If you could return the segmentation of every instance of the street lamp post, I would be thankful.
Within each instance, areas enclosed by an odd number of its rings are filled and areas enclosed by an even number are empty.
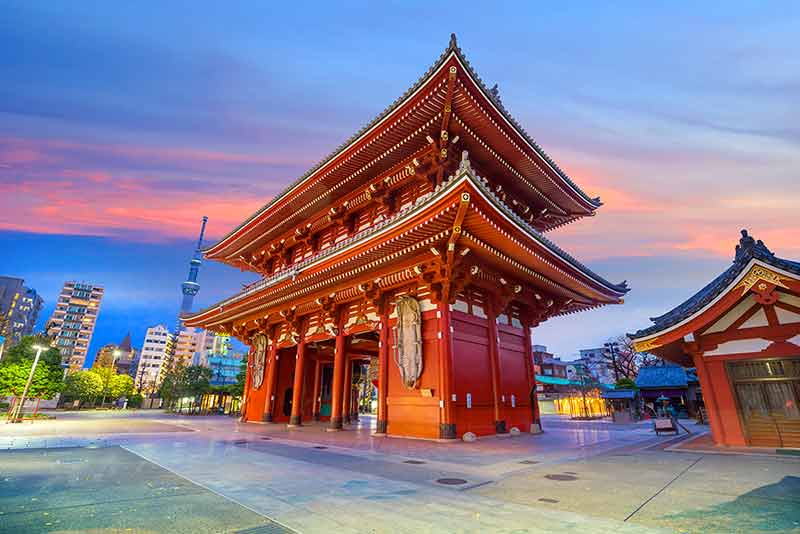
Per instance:
[[[14,423],[18,423],[22,421],[22,411],[26,397],[30,388],[41,354],[46,348],[42,346],[36,345],[32,347],[37,351],[34,360],[28,379],[19,403],[15,408],[15,410],[10,422]]]

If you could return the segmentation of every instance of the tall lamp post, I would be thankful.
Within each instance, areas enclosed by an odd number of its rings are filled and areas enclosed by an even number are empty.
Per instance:
[[[15,408],[15,410],[10,422],[14,423],[18,423],[22,421],[22,412],[25,400],[33,380],[34,375],[40,358],[41,353],[45,350],[45,347],[38,345],[32,347],[37,351],[34,360],[28,379],[19,403]]]

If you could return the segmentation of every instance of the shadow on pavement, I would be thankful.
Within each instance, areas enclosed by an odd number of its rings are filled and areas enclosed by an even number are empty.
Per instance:
[[[704,533],[717,532],[777,533],[800,532],[800,477],[785,476],[781,481],[760,487],[739,496],[735,500],[703,509],[664,515],[660,517],[683,532],[700,532]]]

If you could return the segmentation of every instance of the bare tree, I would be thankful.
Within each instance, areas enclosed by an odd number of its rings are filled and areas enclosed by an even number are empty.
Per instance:
[[[612,349],[604,351],[604,357],[609,366],[619,378],[627,378],[635,380],[640,368],[656,364],[662,360],[658,357],[649,353],[638,352],[634,347],[632,340],[624,335],[620,335],[608,340],[608,345],[613,345]]]

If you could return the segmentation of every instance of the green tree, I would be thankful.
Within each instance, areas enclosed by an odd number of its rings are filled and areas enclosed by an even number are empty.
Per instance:
[[[116,376],[116,372],[113,368],[105,367],[99,367],[88,370],[89,373],[92,373],[100,378],[102,385],[101,396],[102,394],[101,406],[104,404],[107,397],[113,397],[112,386],[114,380]]]
[[[4,364],[0,366],[0,395],[19,397],[23,392],[31,371],[33,361],[19,361]],[[60,369],[53,369],[46,365],[38,364],[34,373],[34,377],[28,392],[28,398],[41,398],[50,399],[61,390],[62,385]]]
[[[197,399],[211,390],[210,381],[213,372],[209,368],[201,366],[189,366],[184,369],[182,383],[183,387],[182,392],[182,396],[193,397],[192,410],[194,405],[199,403]]]
[[[118,399],[123,396],[128,397],[134,392],[134,385],[133,378],[128,375],[120,374],[114,376],[111,382],[110,393],[110,397],[114,399]]]
[[[243,396],[249,359],[249,353],[246,356],[242,358],[240,365],[240,370],[237,376],[237,383],[230,385],[229,392],[234,396],[242,397]]]
[[[49,347],[49,340],[40,336],[25,336],[17,344],[5,351],[4,357],[0,362],[0,395],[18,397],[22,395],[32,367],[36,352],[35,345]],[[41,353],[28,394],[28,398],[52,398],[62,387],[61,357],[57,349],[49,348]]]
[[[66,397],[75,400],[79,400],[81,404],[95,399],[103,393],[103,382],[101,377],[90,371],[78,371],[67,376],[64,385],[64,393]]]
[[[210,381],[212,374],[211,369],[201,366],[190,366],[185,368],[183,384],[184,388],[183,392],[184,396],[197,396],[202,395],[208,392],[210,388]]]
[[[176,363],[169,367],[164,374],[159,389],[159,396],[162,398],[167,409],[173,409],[176,399],[180,398],[183,386],[183,372],[185,368],[182,364]]]
[[[144,398],[140,393],[134,393],[128,397],[128,408],[141,408]]]
[[[37,350],[32,347],[36,346],[49,347],[41,353],[39,365],[44,364],[61,370],[61,356],[57,348],[50,347],[50,339],[40,335],[34,336],[25,336],[15,345],[5,350],[2,360],[0,360],[0,366],[26,360],[33,361]]]
[[[618,380],[615,385],[615,389],[636,389],[635,381],[627,377],[623,377]]]

